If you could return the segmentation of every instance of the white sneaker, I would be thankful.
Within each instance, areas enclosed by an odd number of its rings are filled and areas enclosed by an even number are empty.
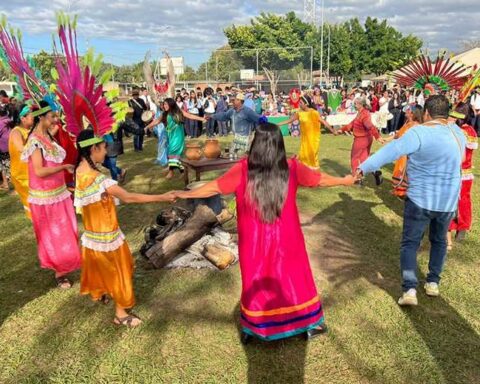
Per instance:
[[[414,306],[418,305],[418,302],[416,294],[416,289],[411,289],[407,290],[409,291],[403,293],[402,297],[399,298],[398,303],[401,306]]]
[[[428,296],[436,297],[439,296],[439,287],[437,283],[433,282],[427,282],[426,284],[425,282],[424,288]]]

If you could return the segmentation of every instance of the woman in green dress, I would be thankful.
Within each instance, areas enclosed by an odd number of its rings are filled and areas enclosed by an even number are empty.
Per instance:
[[[150,123],[147,127],[148,128],[155,126],[161,123],[164,125],[167,133],[168,143],[168,164],[169,170],[166,179],[171,179],[174,175],[174,170],[177,169],[183,172],[183,167],[180,160],[185,150],[185,136],[184,123],[185,119],[195,120],[205,122],[204,118],[189,113],[180,109],[173,98],[166,98],[163,103],[163,112],[161,116]]]

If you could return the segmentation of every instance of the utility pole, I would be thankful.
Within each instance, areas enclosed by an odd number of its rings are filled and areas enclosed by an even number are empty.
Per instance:
[[[320,50],[321,48],[320,57],[320,88],[322,87],[323,73],[323,51],[324,31],[324,0],[321,0],[321,45]]]
[[[331,28],[329,23],[328,25],[328,40],[327,59],[327,83],[331,82],[330,81],[330,53],[331,35]]]

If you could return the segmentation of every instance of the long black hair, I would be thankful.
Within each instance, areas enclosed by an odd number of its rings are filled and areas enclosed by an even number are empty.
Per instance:
[[[99,145],[100,144],[95,144],[84,147],[81,147],[79,144],[80,142],[94,138],[94,131],[90,129],[86,129],[81,131],[77,138],[77,142],[78,154],[77,162],[75,168],[75,172],[83,158],[85,159],[93,170],[99,171],[95,164],[91,158],[91,150],[93,146]]]
[[[314,109],[315,109],[315,106],[311,98],[307,95],[304,95],[300,98],[309,108]]]
[[[248,157],[248,178],[246,192],[246,198],[257,210],[261,220],[267,223],[273,223],[280,216],[287,197],[288,189],[289,170],[283,137],[278,126],[271,123],[262,123],[256,129],[255,134]]]
[[[171,115],[175,122],[178,123],[183,123],[184,120],[183,115],[176,102],[173,98],[166,98],[163,103],[167,103],[169,106],[169,110],[162,113],[162,123],[163,123],[166,128],[167,126],[167,115]]]
[[[466,117],[464,118],[460,118],[456,120],[456,124],[460,127],[463,127],[461,126],[469,123],[471,115],[471,110],[469,105],[463,102],[461,102],[455,107],[454,111],[464,115]]]

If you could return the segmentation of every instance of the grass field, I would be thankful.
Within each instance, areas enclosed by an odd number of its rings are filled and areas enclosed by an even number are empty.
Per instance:
[[[112,326],[113,305],[103,306],[79,295],[78,283],[69,291],[55,290],[52,273],[39,269],[31,224],[25,218],[16,196],[0,194],[0,383],[380,383],[480,383],[480,299],[479,236],[480,178],[474,186],[475,225],[466,242],[458,246],[449,254],[441,286],[441,297],[431,300],[419,289],[419,307],[402,309],[395,303],[400,294],[399,249],[402,220],[402,202],[390,196],[388,183],[377,189],[370,178],[365,188],[300,189],[298,199],[305,235],[316,280],[323,299],[330,333],[309,343],[297,338],[271,343],[254,342],[245,347],[239,343],[238,316],[241,284],[238,265],[223,272],[180,270],[151,270],[138,253],[143,237],[142,231],[165,205],[124,205],[119,207],[120,224],[137,259],[135,282],[137,301],[136,313],[145,321],[141,328],[130,330]],[[150,139],[143,153],[134,153],[130,147],[119,163],[129,169],[127,188],[132,191],[156,193],[183,188],[183,180],[165,181],[159,167],[152,164],[157,145]],[[351,138],[323,135],[321,148],[322,170],[335,175],[348,174]],[[428,244],[424,243],[419,256],[420,278],[424,278],[428,261]],[[298,139],[287,138],[287,147],[290,154],[298,152]],[[392,166],[383,169],[388,177]]]

